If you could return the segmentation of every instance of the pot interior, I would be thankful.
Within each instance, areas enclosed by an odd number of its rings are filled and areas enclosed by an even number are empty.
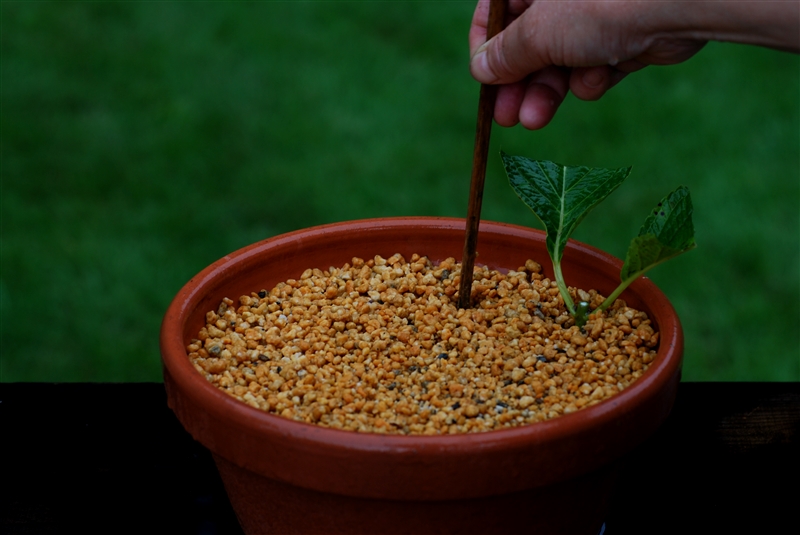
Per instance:
[[[424,224],[412,217],[337,224],[294,232],[257,243],[226,256],[198,275],[201,291],[196,295],[183,330],[184,342],[188,343],[205,323],[205,312],[216,308],[225,296],[237,302],[239,297],[263,290],[268,291],[278,283],[299,278],[306,269],[315,268],[325,270],[332,266],[339,268],[356,256],[367,260],[379,255],[386,258],[398,253],[408,259],[416,253],[438,263],[451,256],[460,262],[463,252],[464,220],[426,218]],[[476,266],[484,266],[504,272],[519,269],[529,258],[539,263],[548,277],[553,278],[552,264],[546,249],[544,231],[482,221],[478,241]],[[595,289],[604,296],[618,286],[622,262],[613,256],[579,242],[570,242],[565,250],[562,267],[567,284],[584,290]],[[655,286],[645,278],[631,285],[621,297],[631,306],[652,314],[641,295],[642,291],[652,292]]]

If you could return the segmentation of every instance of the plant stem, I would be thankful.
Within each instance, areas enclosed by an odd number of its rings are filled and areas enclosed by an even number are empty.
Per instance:
[[[575,306],[570,295],[561,270],[560,262],[553,262],[554,271],[557,284],[565,304],[569,313],[574,316],[575,314]]]
[[[615,301],[632,282],[642,274],[638,273],[635,277],[632,277],[622,282],[603,302],[595,311],[601,311],[605,310],[612,305]]]
[[[574,317],[575,321],[575,325],[579,327],[583,327],[586,323],[589,315],[592,311],[590,309],[590,302],[582,301],[577,304]]]

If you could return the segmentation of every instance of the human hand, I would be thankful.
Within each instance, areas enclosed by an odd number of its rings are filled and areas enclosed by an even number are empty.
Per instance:
[[[582,100],[597,100],[628,74],[649,65],[665,65],[679,63],[691,57],[711,39],[745,42],[797,51],[797,2],[704,2],[585,0],[509,0],[507,28],[486,43],[489,0],[480,0],[475,11],[469,35],[471,58],[470,67],[473,77],[482,83],[499,84],[494,119],[501,126],[512,126],[520,122],[528,129],[538,129],[548,124],[569,90]]]

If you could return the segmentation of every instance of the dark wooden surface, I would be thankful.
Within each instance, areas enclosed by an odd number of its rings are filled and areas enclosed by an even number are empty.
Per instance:
[[[209,453],[187,435],[166,405],[162,384],[0,384],[0,411],[2,426],[2,508],[0,528],[1,534],[106,533],[241,534]],[[655,436],[629,456],[607,520],[605,534],[748,533],[800,533],[800,383],[682,383],[674,412]],[[582,500],[592,500],[591,496],[564,497],[576,500],[576,515]]]

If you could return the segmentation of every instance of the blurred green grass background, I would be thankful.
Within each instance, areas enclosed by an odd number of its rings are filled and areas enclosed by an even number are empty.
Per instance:
[[[161,316],[176,291],[199,270],[234,249],[286,231],[329,222],[379,216],[428,215],[465,216],[478,89],[468,72],[467,33],[474,1],[431,2],[2,2],[2,139],[2,226],[0,291],[1,381],[158,381],[161,377],[157,338]],[[509,189],[499,161],[498,150],[570,164],[635,167],[629,180],[586,220],[574,237],[622,256],[651,205],[681,182],[693,190],[698,249],[650,272],[681,314],[686,334],[684,379],[718,381],[800,381],[800,60],[792,54],[729,44],[711,44],[684,65],[647,69],[628,78],[596,104],[569,97],[552,124],[539,132],[494,127],[483,218],[538,227],[538,222]]]

